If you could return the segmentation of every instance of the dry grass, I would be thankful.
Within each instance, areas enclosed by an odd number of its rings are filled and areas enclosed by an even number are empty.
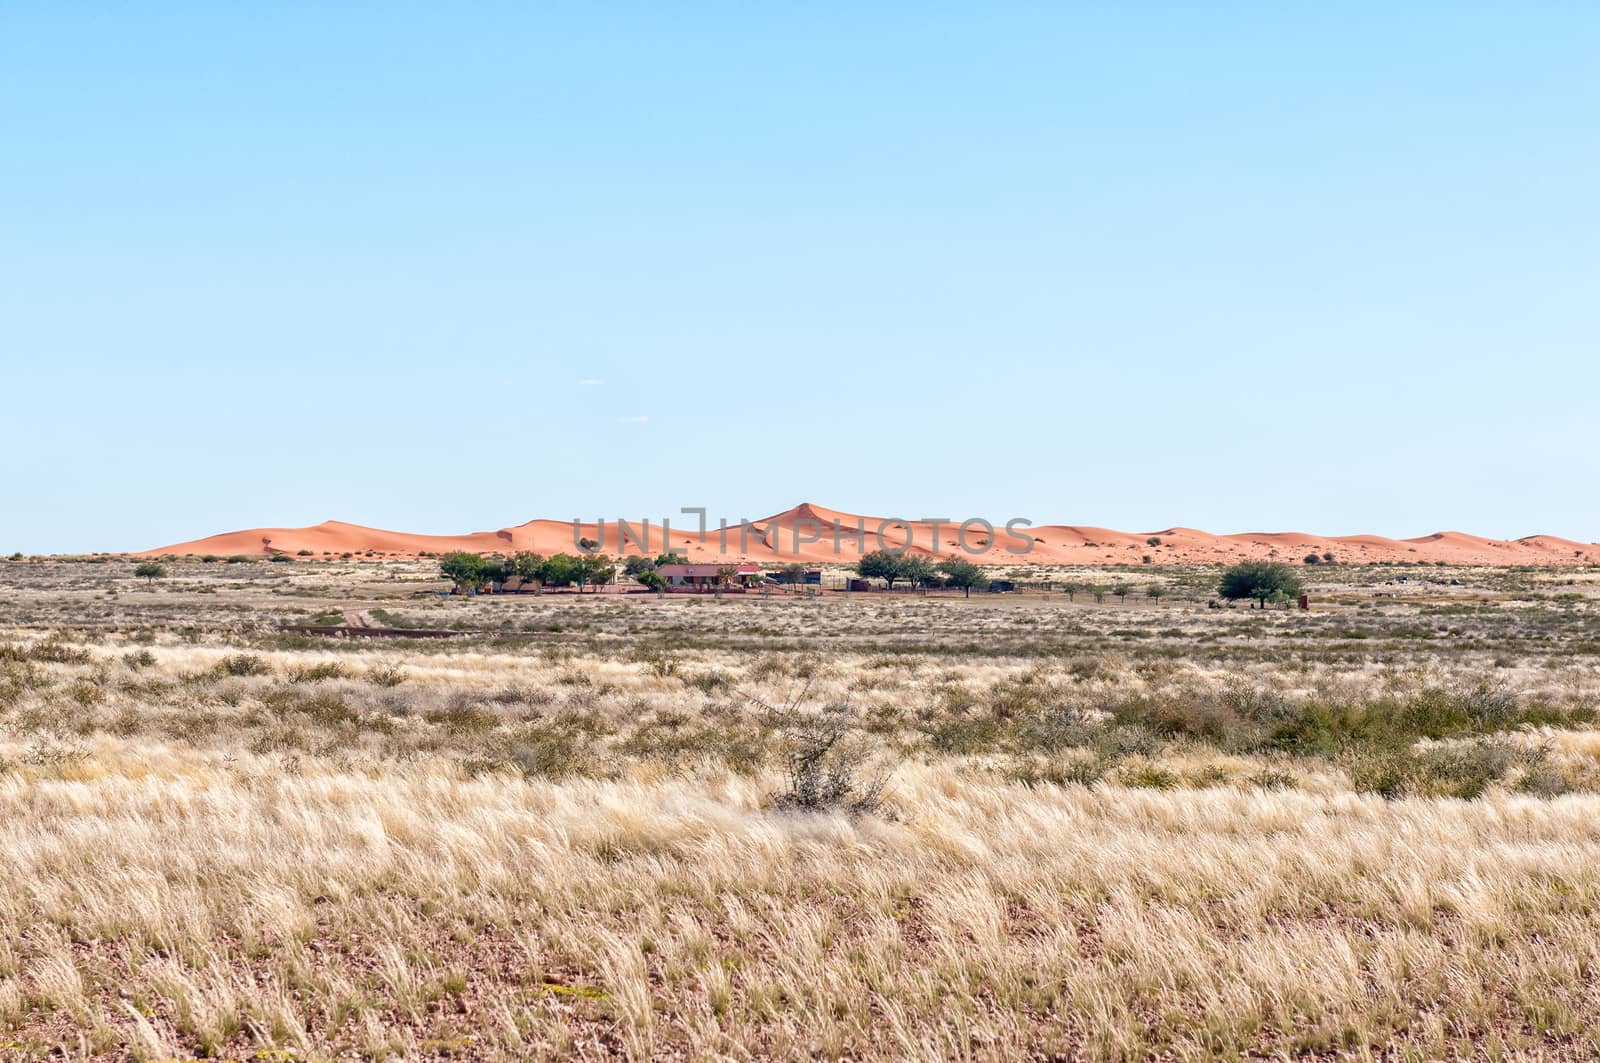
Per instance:
[[[0,1057],[171,1059],[885,1058],[1594,1058],[1599,1051],[1600,733],[1593,725],[1600,673],[1585,646],[1588,604],[1528,605],[1514,639],[1472,634],[1458,652],[1395,635],[1383,661],[1324,652],[1288,658],[1203,641],[1242,622],[1199,601],[1166,603],[1140,621],[1046,601],[1031,607],[889,602],[871,616],[820,603],[732,603],[621,617],[640,631],[583,627],[620,602],[504,602],[585,634],[573,643],[483,636],[439,646],[287,641],[265,629],[278,607],[233,574],[192,578],[210,604],[181,623],[130,591],[65,624],[62,595],[85,595],[82,571],[0,570],[8,621],[0,646]],[[887,780],[876,806],[794,811],[787,771],[815,719],[836,721],[838,770]],[[310,610],[362,607],[383,579],[303,566],[322,582]],[[875,644],[922,620],[909,650],[853,650],[829,641],[840,628]],[[1189,632],[1144,640],[1114,639],[1112,623]],[[1073,641],[1062,653],[1040,650],[1039,628]],[[964,627],[1013,652],[971,650]]]

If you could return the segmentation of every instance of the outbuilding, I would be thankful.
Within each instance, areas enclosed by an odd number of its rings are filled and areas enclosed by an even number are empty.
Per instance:
[[[750,587],[760,580],[760,567],[754,562],[715,564],[668,564],[659,566],[657,570],[670,586],[702,589],[723,586]]]

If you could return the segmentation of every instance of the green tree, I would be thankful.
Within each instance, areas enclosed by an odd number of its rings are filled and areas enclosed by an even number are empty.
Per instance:
[[[1121,602],[1125,603],[1126,597],[1133,589],[1131,585],[1125,582],[1119,581],[1111,586],[1110,590],[1112,594],[1116,595]]]
[[[150,583],[157,579],[165,577],[167,573],[165,566],[157,562],[147,561],[141,563],[136,566],[133,573],[135,577],[146,579]]]
[[[542,555],[531,551],[520,551],[515,553],[511,561],[510,566],[513,573],[529,581],[537,581],[542,578],[544,562]]]
[[[1165,588],[1158,584],[1152,584],[1147,587],[1145,592],[1147,597],[1153,600],[1158,600],[1166,594]]]
[[[464,551],[448,553],[440,558],[440,572],[443,577],[452,581],[456,591],[463,593],[474,591],[484,583],[485,561],[479,554]]]
[[[483,568],[481,575],[480,584],[503,584],[513,572],[512,562],[502,556],[496,555],[484,559]]]
[[[626,576],[636,579],[645,573],[654,571],[657,566],[655,561],[641,555],[633,555],[626,558],[623,563],[623,572]]]
[[[668,552],[659,555],[655,560],[655,566],[658,568],[667,565],[675,565],[688,564],[686,556],[675,553]]]
[[[580,559],[568,554],[562,553],[548,558],[541,567],[541,574],[545,583],[557,587],[571,586],[577,579],[577,570]]]
[[[920,586],[932,577],[935,571],[934,564],[925,557],[907,554],[900,557],[896,566],[898,577],[905,580],[914,586]]]
[[[580,594],[586,585],[603,586],[612,582],[616,571],[614,564],[605,554],[594,554],[578,558],[574,573],[574,581],[578,584]]]
[[[901,577],[900,556],[885,550],[878,550],[863,555],[856,567],[858,574],[864,578],[880,578],[885,580],[888,589],[892,591],[895,580]]]
[[[984,585],[986,581],[983,571],[977,564],[960,558],[950,558],[941,562],[938,567],[945,577],[948,584],[964,590],[966,597],[970,597],[972,587]]]
[[[1282,600],[1296,597],[1303,591],[1299,576],[1289,566],[1275,562],[1245,561],[1232,566],[1225,571],[1218,587],[1219,596],[1229,600],[1254,599],[1263,610],[1269,600]]]
[[[667,586],[668,580],[658,571],[653,567],[636,573],[634,579],[646,588],[657,591],[663,590]]]

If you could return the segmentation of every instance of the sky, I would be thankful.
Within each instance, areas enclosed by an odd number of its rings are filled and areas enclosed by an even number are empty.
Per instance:
[[[1010,518],[1122,528],[1420,535],[1440,530],[1600,540],[1600,121],[1600,7],[1570,3],[1140,4],[73,4],[0,2],[0,553],[139,550],[237,529],[339,520],[412,532],[461,533],[547,517],[765,516],[805,501],[872,516]]]

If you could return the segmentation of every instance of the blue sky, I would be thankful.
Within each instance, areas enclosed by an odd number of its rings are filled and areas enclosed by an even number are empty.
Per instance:
[[[537,517],[664,516],[687,504],[754,518],[804,500],[886,516],[1015,517],[1119,527],[1416,535],[1451,527],[1505,538],[1540,532],[1600,540],[1595,424],[1600,410],[1600,9],[1573,4],[1113,5],[144,5],[0,4],[0,444],[5,462],[0,551],[134,550],[236,528],[340,520],[428,533],[495,528]]]

